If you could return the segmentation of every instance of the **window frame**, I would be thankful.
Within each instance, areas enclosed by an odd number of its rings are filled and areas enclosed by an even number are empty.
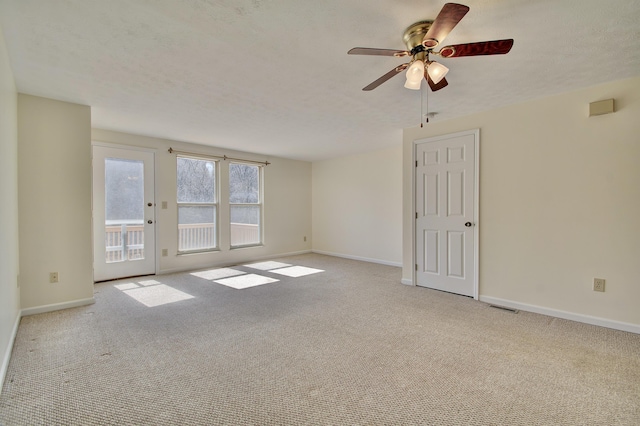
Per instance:
[[[184,255],[220,251],[220,236],[219,232],[220,214],[220,162],[218,159],[206,156],[178,154],[176,158],[176,220],[177,224],[176,229],[177,255]],[[178,199],[178,162],[180,158],[209,162],[214,163],[214,202],[180,202]],[[210,206],[214,207],[213,229],[214,247],[185,250],[180,250],[180,223],[179,219],[180,215],[180,207],[202,207],[205,206]]]
[[[229,217],[229,244],[230,250],[264,246],[264,171],[265,165],[237,160],[229,161],[228,168],[228,183],[227,194]],[[259,210],[259,214],[258,233],[259,241],[255,243],[234,245],[232,244],[231,235],[231,228],[232,224],[231,217],[231,211],[233,206],[258,206]],[[231,183],[231,166],[235,164],[245,165],[248,166],[257,167],[258,171],[258,203],[235,203],[231,202],[231,191],[230,187]]]

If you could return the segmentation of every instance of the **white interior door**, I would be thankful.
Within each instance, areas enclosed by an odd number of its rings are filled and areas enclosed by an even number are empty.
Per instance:
[[[416,141],[415,149],[416,167],[415,177],[416,233],[416,284],[422,286],[477,298],[477,238],[476,217],[477,149],[478,131],[474,131]]]
[[[141,151],[94,145],[93,150],[93,229],[94,251],[94,282],[131,276],[155,274],[155,228],[154,175],[154,152]]]

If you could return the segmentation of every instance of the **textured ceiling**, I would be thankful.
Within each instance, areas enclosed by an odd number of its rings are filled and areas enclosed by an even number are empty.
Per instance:
[[[387,147],[400,142],[402,129],[420,124],[420,92],[403,89],[404,77],[398,76],[369,93],[360,89],[404,61],[392,57],[346,56],[351,47],[403,48],[402,32],[415,21],[435,18],[445,1],[425,0],[297,0],[0,0],[0,20],[19,92],[92,106],[92,125],[96,127],[303,160],[324,159]],[[435,122],[640,74],[640,0],[466,0],[471,10],[446,39],[445,45],[514,37],[515,44],[509,55],[438,59],[450,68],[448,88],[428,95],[429,110],[436,112]]]

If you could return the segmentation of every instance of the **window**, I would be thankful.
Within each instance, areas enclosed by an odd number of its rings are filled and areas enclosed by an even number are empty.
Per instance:
[[[239,247],[257,245],[261,244],[262,201],[262,188],[261,184],[262,166],[239,163],[229,163],[229,192],[230,214],[230,247]]]
[[[216,182],[217,161],[211,160],[183,157],[178,156],[177,161],[177,192],[178,214],[178,252],[191,252],[212,250],[218,248],[217,237],[217,222],[218,212]]]

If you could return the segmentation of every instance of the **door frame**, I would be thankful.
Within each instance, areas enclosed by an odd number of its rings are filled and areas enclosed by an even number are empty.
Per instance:
[[[417,270],[416,272],[417,258],[416,219],[415,215],[417,203],[416,204],[417,175],[416,171],[417,157],[417,146],[426,143],[430,143],[452,138],[471,135],[474,136],[474,153],[475,157],[474,162],[474,224],[473,228],[474,236],[474,253],[473,266],[474,274],[473,285],[474,283],[473,298],[479,301],[479,239],[480,235],[479,230],[480,226],[479,215],[479,195],[480,135],[480,128],[475,129],[414,140],[412,146],[412,193],[411,198],[412,208],[411,213],[412,217],[411,224],[412,246],[412,284],[417,287]]]
[[[99,141],[92,140],[91,145],[91,161],[92,165],[91,182],[92,193],[91,200],[92,252],[92,277],[95,283],[94,273],[95,262],[94,255],[95,240],[94,223],[94,217],[93,213],[94,207],[93,203],[94,199],[93,188],[93,148],[96,146],[107,148],[144,152],[152,153],[154,157],[153,166],[154,177],[153,181],[154,213],[154,248],[152,246],[154,263],[154,274],[158,275],[160,271],[159,267],[160,257],[159,249],[157,251],[158,243],[158,209],[156,200],[158,199],[157,179],[158,173],[157,149]]]

